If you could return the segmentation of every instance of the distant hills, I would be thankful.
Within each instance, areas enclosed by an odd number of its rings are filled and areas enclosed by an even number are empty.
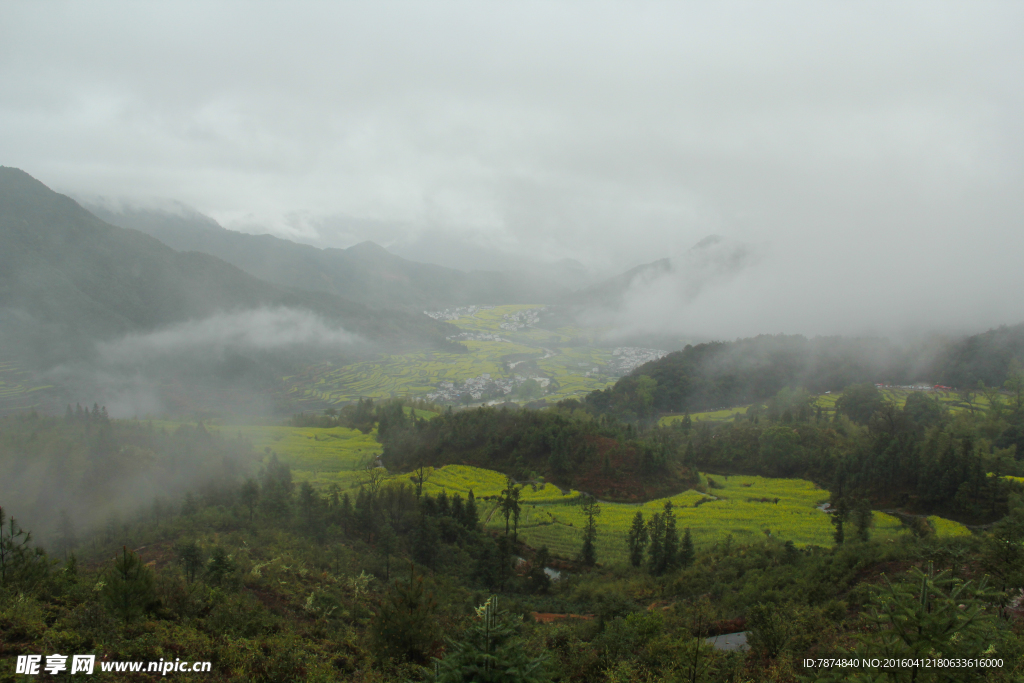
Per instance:
[[[71,199],[57,193],[19,169],[0,167],[0,333],[7,345],[17,342],[48,362],[75,356],[93,340],[108,340],[132,332],[143,332],[219,313],[274,306],[303,309],[388,348],[444,344],[452,328],[423,316],[395,311],[381,312],[347,299],[322,292],[309,292],[264,281],[214,256],[194,251],[177,251],[145,233],[105,223]]]
[[[111,224],[144,232],[176,250],[201,252],[215,256],[258,278],[283,286],[331,294],[378,309],[397,309],[416,312],[444,307],[474,304],[547,303],[561,298],[569,292],[563,281],[567,279],[557,268],[501,272],[476,270],[465,271],[401,258],[370,240],[346,249],[322,248],[297,243],[270,235],[254,235],[225,229],[212,219],[185,207],[175,211],[128,207],[116,210],[96,204],[86,204],[90,211]]]

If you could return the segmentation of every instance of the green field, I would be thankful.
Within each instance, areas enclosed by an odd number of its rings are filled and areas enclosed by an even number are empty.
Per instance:
[[[831,546],[833,529],[827,514],[817,509],[830,495],[806,480],[738,476],[702,475],[701,491],[687,490],[671,497],[680,531],[689,527],[698,549],[731,537],[735,543],[750,543],[768,537],[792,541],[798,546],[814,545]],[[250,440],[264,461],[273,453],[292,466],[295,482],[309,481],[322,491],[331,483],[350,490],[369,481],[368,466],[372,467],[381,451],[373,432],[367,434],[344,428],[302,428],[262,425],[212,425],[207,428],[233,437],[239,434]],[[563,492],[552,484],[539,481],[525,486],[522,493],[523,511],[520,521],[520,538],[535,548],[545,544],[557,556],[572,557],[578,552],[584,518],[579,508],[580,492],[573,490]],[[425,469],[424,491],[433,495],[443,491],[465,497],[472,488],[487,530],[504,530],[504,520],[495,511],[495,500],[505,485],[505,476],[495,471],[459,465]],[[602,503],[598,526],[598,547],[602,562],[626,561],[626,535],[634,514],[640,509],[647,519],[664,508],[665,498],[638,504]],[[898,519],[875,511],[873,538],[891,538],[905,532]],[[933,516],[929,521],[939,536],[970,534],[965,526]],[[410,473],[393,473],[383,483],[411,483]],[[156,427],[175,428],[177,423],[153,422]]]
[[[989,400],[981,393],[973,392],[968,403],[960,393],[955,391],[935,390],[927,393],[930,396],[937,397],[942,405],[953,412],[966,411],[986,411],[990,406]],[[744,405],[710,411],[697,412],[690,414],[692,422],[706,421],[714,423],[727,421],[745,413],[750,405]],[[915,390],[890,387],[879,390],[884,400],[893,402],[899,407],[904,407],[907,397]],[[814,406],[821,406],[830,419],[835,410],[835,403],[842,395],[841,390],[827,394],[814,395]],[[659,424],[666,425],[682,421],[685,414],[672,414],[660,417]]]
[[[749,406],[739,406],[719,410],[699,412],[690,415],[692,421],[695,422],[705,421],[710,422],[720,422],[732,419],[737,415],[744,414]],[[659,424],[666,425],[683,421],[685,414],[674,414],[660,417]]]
[[[31,373],[24,369],[17,362],[10,360],[0,360],[0,412],[15,412],[29,409],[40,406],[47,402],[49,390],[53,389],[53,385],[40,385],[36,384]]]
[[[440,382],[461,382],[488,374],[493,379],[511,379],[525,370],[511,366],[512,362],[530,361],[533,368],[528,373],[552,381],[544,398],[554,400],[581,395],[610,385],[616,378],[609,370],[612,353],[611,349],[577,345],[582,339],[591,344],[596,332],[569,327],[552,330],[528,327],[513,331],[500,329],[504,315],[542,307],[534,305],[507,305],[477,310],[474,315],[450,321],[464,333],[498,335],[502,340],[458,340],[468,349],[468,353],[423,352],[394,355],[342,366],[323,364],[309,367],[302,374],[285,377],[289,395],[298,401],[311,400],[339,403],[365,398],[421,397],[437,389]]]

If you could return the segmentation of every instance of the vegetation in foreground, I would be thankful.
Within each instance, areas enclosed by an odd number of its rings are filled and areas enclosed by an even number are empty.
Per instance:
[[[952,413],[923,395],[895,407],[865,388],[852,388],[832,415],[820,414],[804,393],[788,390],[730,424],[624,425],[569,403],[542,413],[489,410],[426,417],[398,404],[360,404],[328,419],[376,431],[385,453],[419,431],[451,461],[480,449],[508,474],[491,501],[434,482],[417,467],[394,479],[372,467],[356,489],[300,481],[268,445],[263,452],[246,438],[189,426],[170,431],[75,414],[60,419],[26,416],[5,422],[5,468],[26,466],[36,455],[79,443],[84,464],[91,453],[121,453],[129,441],[151,453],[148,464],[202,455],[203,462],[264,462],[257,478],[246,477],[247,468],[221,467],[174,500],[157,500],[94,531],[77,529],[71,516],[60,519],[47,556],[39,552],[8,513],[4,535],[0,635],[4,655],[94,652],[108,660],[183,658],[213,661],[213,680],[488,680],[499,661],[512,680],[612,681],[877,680],[875,672],[805,670],[804,656],[866,653],[905,656],[935,654],[1003,659],[1002,669],[894,671],[888,680],[1014,680],[1024,674],[1019,596],[1024,585],[1024,520],[1016,445],[998,443],[1021,416],[1017,406]],[[746,539],[734,534],[702,540],[685,515],[718,503],[636,507],[624,539],[600,534],[602,526],[622,527],[618,507],[581,494],[572,524],[581,531],[576,552],[559,560],[529,537],[528,507],[542,509],[548,485],[534,491],[511,477],[559,454],[543,430],[550,420],[581,430],[605,430],[640,465],[639,444],[663,443],[666,465],[691,468],[708,497],[758,497],[759,475],[804,476],[823,484],[832,503],[831,534],[801,548],[780,530]],[[706,637],[745,630],[751,650],[731,653],[714,650]],[[505,447],[479,446],[478,433],[516,440]],[[972,532],[945,523],[937,513],[980,525]],[[510,414],[519,417],[520,430],[494,431]],[[305,457],[315,462],[320,444],[317,429]],[[891,505],[898,517],[876,514]]]

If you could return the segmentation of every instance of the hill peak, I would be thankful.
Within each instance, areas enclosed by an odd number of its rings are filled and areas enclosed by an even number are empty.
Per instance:
[[[380,245],[370,240],[368,240],[347,248],[346,251],[356,254],[364,255],[391,255],[387,249]]]

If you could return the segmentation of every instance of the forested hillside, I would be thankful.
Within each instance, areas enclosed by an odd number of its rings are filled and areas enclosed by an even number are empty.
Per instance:
[[[729,342],[714,342],[692,345],[640,367],[605,391],[589,393],[585,401],[589,409],[628,420],[645,419],[666,412],[693,412],[715,408],[742,405],[767,400],[785,387],[802,387],[814,393],[841,390],[852,383],[879,383],[898,385],[926,382],[975,391],[980,380],[990,387],[1001,387],[1008,377],[1012,362],[1024,362],[1024,324],[957,339],[937,339],[905,347],[880,338],[819,337],[811,339],[798,335],[766,335]]]
[[[630,425],[618,424],[613,420],[594,420],[558,410],[545,411],[481,408],[474,410],[449,412],[429,421],[409,418],[400,410],[384,410],[380,415],[379,432],[384,448],[382,460],[391,469],[412,470],[422,466],[440,466],[451,463],[471,465],[502,471],[520,480],[535,480],[540,476],[562,487],[579,489],[602,499],[632,501],[647,500],[692,487],[697,481],[696,472],[683,466],[678,456],[682,445],[677,433],[670,430],[656,430],[640,435]]]

